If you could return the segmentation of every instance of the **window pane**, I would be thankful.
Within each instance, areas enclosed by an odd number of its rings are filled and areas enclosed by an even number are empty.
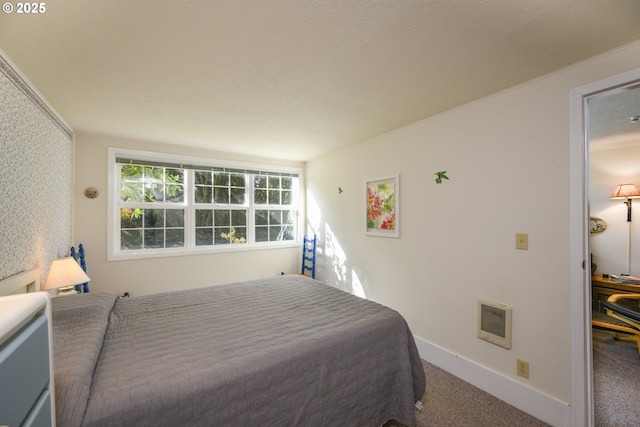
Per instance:
[[[212,187],[206,186],[196,186],[195,189],[195,203],[211,203],[212,201]]]
[[[195,171],[194,174],[195,184],[198,185],[204,185],[211,186],[212,184],[212,173],[207,171]]]
[[[164,229],[144,229],[144,249],[155,249],[164,247]]]
[[[294,222],[294,211],[286,210],[284,210],[280,212],[282,212],[283,224],[293,224]]]
[[[232,210],[231,213],[231,221],[233,226],[242,226],[247,224],[247,212],[244,210]]]
[[[213,180],[213,202],[217,204],[244,204],[246,197],[245,177],[244,174],[216,173],[215,172]]]
[[[229,191],[228,187],[214,187],[214,203],[227,204],[229,203]]]
[[[157,167],[134,165],[121,165],[121,200],[129,202],[140,202],[142,201],[151,203],[168,201],[180,203],[184,202],[184,170],[180,169]]]
[[[280,199],[280,191],[278,190],[269,190],[269,204],[277,205],[281,204]]]
[[[285,241],[294,240],[295,236],[294,234],[294,230],[293,226],[287,226],[283,227],[283,236],[282,240],[287,240]]]
[[[196,231],[196,245],[198,246],[213,245],[213,228],[197,228]]]
[[[215,210],[214,213],[214,222],[215,226],[221,227],[222,226],[227,226],[231,225],[230,222],[230,212],[227,210]]]
[[[121,250],[136,250],[142,248],[142,230],[121,230]]]
[[[282,241],[295,240],[295,228],[294,224],[295,216],[295,211],[291,210],[257,210],[255,214],[255,224],[256,242],[269,241]]]
[[[142,202],[144,199],[143,182],[123,182],[121,185],[121,200],[127,202]]]
[[[262,175],[256,175],[254,178],[254,187],[257,188],[266,189],[267,187],[267,181],[266,176]]]
[[[236,239],[241,240],[239,241],[244,240],[244,242],[246,242],[247,234],[247,227],[239,226],[241,227],[234,227]],[[241,242],[237,242],[235,243],[239,243]]]
[[[144,216],[144,228],[160,228],[164,227],[164,209],[144,209],[143,218]]]
[[[184,247],[185,243],[184,217],[185,209],[161,209],[123,208],[120,210],[121,216],[120,224],[121,228],[121,250],[144,249],[152,249],[168,247]]]
[[[256,225],[267,225],[268,223],[268,217],[269,211],[265,210],[256,210],[255,215],[255,221]]]
[[[267,204],[267,191],[265,190],[254,190],[254,203],[257,204]]]
[[[184,170],[182,169],[177,169],[167,168],[166,171],[166,182],[168,183],[183,184],[184,182]]]
[[[184,202],[184,189],[182,185],[174,184],[170,184],[166,186],[167,195],[166,193],[166,201],[174,203],[180,203]]]
[[[166,247],[184,247],[184,229],[166,229]]]
[[[291,190],[292,188],[292,183],[293,181],[291,177],[282,177],[281,180],[281,188],[284,189]]]
[[[282,191],[281,196],[281,204],[284,205],[291,205],[292,203],[292,192],[290,191]]]
[[[237,227],[234,226],[230,227],[215,227],[216,237],[216,244],[243,244],[247,243],[246,236],[246,227]]]
[[[184,227],[184,209],[167,209],[165,214],[166,216],[166,227],[180,227],[180,228]]]
[[[164,185],[155,183],[146,183],[145,186],[145,192],[144,197],[146,202],[164,202]]]
[[[135,165],[121,165],[121,181],[120,196],[122,201],[129,202],[144,202],[148,203],[163,202],[184,203],[184,169],[158,167]]]
[[[275,177],[272,176],[268,177],[268,188],[273,189],[279,189],[280,187],[280,177]]]
[[[164,168],[160,167],[156,167],[146,166],[144,169],[144,177],[145,181],[149,182],[164,183]]]
[[[255,230],[255,236],[256,242],[265,242],[269,241],[268,231],[268,227],[260,226],[262,227],[256,227]]]
[[[229,227],[222,227],[220,228],[216,227],[215,229],[214,244],[218,245],[225,244],[230,244],[230,235],[231,231]]]
[[[142,209],[123,208],[120,210],[121,216],[121,223],[120,227],[123,229],[128,228],[138,228],[142,227]]]
[[[282,211],[276,210],[273,210],[269,211],[269,223],[270,225],[281,224],[282,222]]]
[[[282,240],[281,231],[282,233],[282,227],[280,226],[270,226],[269,229],[269,241],[278,241]]]
[[[213,210],[207,210],[197,209],[195,213],[195,217],[196,227],[201,227],[206,226],[210,227],[213,226]]]
[[[223,173],[214,173],[214,179],[213,184],[217,186],[228,186],[229,184],[229,174],[225,172]]]
[[[230,190],[231,194],[231,198],[230,200],[231,204],[244,204],[245,202],[245,189],[243,188],[231,188]]]
[[[138,181],[142,181],[143,173],[143,167],[139,165],[121,165],[121,181],[126,182]]]
[[[230,179],[230,185],[233,187],[245,187],[245,175],[243,174],[231,174]]]

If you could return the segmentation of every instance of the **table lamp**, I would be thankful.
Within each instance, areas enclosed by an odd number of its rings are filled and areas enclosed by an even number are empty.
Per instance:
[[[65,258],[57,259],[53,261],[50,268],[44,285],[42,290],[47,290],[58,289],[58,295],[76,294],[74,286],[80,284],[87,282],[91,280],[86,274],[75,260],[71,257],[67,257]]]

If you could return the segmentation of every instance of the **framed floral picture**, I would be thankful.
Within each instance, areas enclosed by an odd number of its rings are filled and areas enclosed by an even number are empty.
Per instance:
[[[366,235],[389,237],[399,237],[399,175],[388,176],[365,181],[366,201]]]

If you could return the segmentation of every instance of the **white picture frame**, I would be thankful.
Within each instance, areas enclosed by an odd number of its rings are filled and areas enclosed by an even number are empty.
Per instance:
[[[373,236],[399,238],[400,234],[400,178],[399,174],[394,174],[377,178],[365,180],[365,213],[366,235]]]

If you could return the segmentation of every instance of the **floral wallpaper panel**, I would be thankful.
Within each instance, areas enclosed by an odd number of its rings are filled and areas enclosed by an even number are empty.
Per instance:
[[[30,269],[40,268],[43,283],[51,263],[55,259],[67,255],[72,241],[72,175],[73,143],[71,130],[56,116],[26,83],[15,69],[0,54],[0,280]]]

